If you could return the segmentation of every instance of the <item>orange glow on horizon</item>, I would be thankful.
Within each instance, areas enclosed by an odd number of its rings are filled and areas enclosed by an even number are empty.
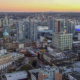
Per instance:
[[[0,12],[44,12],[49,11],[64,12],[71,11],[80,12],[80,0],[0,0]]]

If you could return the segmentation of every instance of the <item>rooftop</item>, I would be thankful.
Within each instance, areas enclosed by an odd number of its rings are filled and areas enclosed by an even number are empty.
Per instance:
[[[71,76],[78,80],[80,80],[80,73],[76,72],[73,72],[68,74],[72,75]]]
[[[3,34],[3,36],[9,36],[9,33],[5,30]]]
[[[10,73],[6,73],[5,75],[7,79],[8,80],[21,80],[19,79],[24,80],[26,77],[27,79],[27,75],[26,71],[17,71],[19,72]]]

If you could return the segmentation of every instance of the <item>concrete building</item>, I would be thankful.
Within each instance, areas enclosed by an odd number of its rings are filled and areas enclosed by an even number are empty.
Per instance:
[[[12,26],[14,24],[13,19],[9,19],[9,25]]]
[[[54,33],[60,33],[64,31],[65,25],[65,19],[54,19],[54,23],[53,30]]]
[[[2,19],[0,19],[0,27],[4,26],[2,24]]]
[[[12,53],[5,53],[1,55],[0,56],[0,70],[1,70],[11,65],[12,63],[12,59],[13,61],[12,57]]]
[[[6,15],[5,18],[3,20],[3,27],[5,27],[9,25],[9,21]]]
[[[24,28],[23,21],[19,21],[16,23],[17,31],[17,40],[19,41],[23,41],[24,39]]]
[[[54,28],[54,18],[50,17],[48,20],[48,28],[49,30],[53,30]]]
[[[1,49],[0,52],[0,70],[1,70],[11,65],[13,61],[14,62],[16,60],[20,59],[18,58],[23,58],[24,56],[24,54],[16,53],[10,53],[5,50],[6,49]]]
[[[56,67],[45,66],[43,70],[42,68],[39,72],[38,76],[39,76],[38,80],[62,80],[62,74],[59,73],[59,69]]]
[[[37,39],[38,33],[37,26],[38,28],[37,20],[33,19],[31,19],[30,22],[30,38],[32,41],[36,41]]]
[[[28,18],[24,20],[24,35],[25,39],[30,39],[30,22]]]
[[[7,73],[5,75],[7,80],[29,80],[27,79],[27,75],[26,71],[17,71],[19,72]]]
[[[65,22],[66,29],[66,33],[72,33],[74,38],[75,36],[75,27],[76,23],[75,20],[72,20],[70,19]]]
[[[36,41],[36,47],[38,48],[42,47],[42,45],[40,41]]]
[[[68,50],[72,49],[72,34],[65,34],[61,33],[63,34],[59,33],[61,34],[53,33],[53,35],[52,39],[53,37],[52,42],[53,47],[54,47],[61,50],[67,50],[70,49]]]
[[[42,69],[32,69],[34,70],[29,70],[29,76],[31,79],[32,80],[38,80],[38,72]]]
[[[52,67],[48,66],[44,66],[44,68],[35,69],[31,70],[29,70],[29,73],[31,80],[62,80],[62,74],[59,73],[59,70],[56,66]],[[36,74],[36,75],[35,76],[35,74]]]
[[[72,48],[72,49],[76,54],[80,49],[80,41],[73,41]]]
[[[76,72],[71,72],[73,73],[68,73],[68,79],[71,80],[80,80],[80,73]]]

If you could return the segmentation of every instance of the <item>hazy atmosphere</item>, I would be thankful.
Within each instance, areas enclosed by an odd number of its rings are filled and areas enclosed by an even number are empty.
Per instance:
[[[0,12],[40,12],[51,11],[55,11],[59,12],[60,10],[60,12],[71,11],[79,12],[80,10],[80,5],[79,7],[80,3],[80,0],[0,0]]]

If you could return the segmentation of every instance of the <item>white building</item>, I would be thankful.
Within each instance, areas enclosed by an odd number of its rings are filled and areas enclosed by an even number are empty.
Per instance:
[[[23,79],[27,79],[27,75],[26,71],[17,71],[19,72],[7,73],[5,75],[7,80],[16,80]]]
[[[70,49],[68,50],[72,49],[72,34],[65,34],[61,33],[63,34],[59,33],[61,34],[53,33],[52,42],[53,47],[54,47],[61,50],[66,50]]]

